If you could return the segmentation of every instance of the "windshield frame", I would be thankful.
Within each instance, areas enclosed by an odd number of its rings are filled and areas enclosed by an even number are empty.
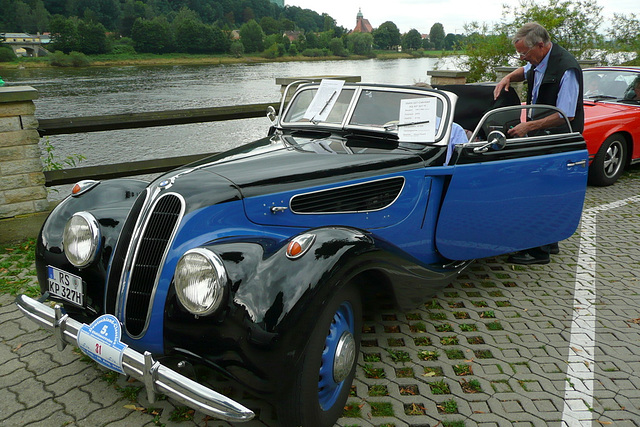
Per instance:
[[[361,134],[366,133],[373,133],[398,140],[398,126],[384,126],[355,124],[351,123],[358,104],[369,91],[378,92],[394,92],[422,97],[432,97],[438,100],[438,110],[442,109],[440,122],[433,141],[416,142],[421,145],[440,145],[449,136],[453,113],[453,107],[457,98],[455,94],[442,91],[414,86],[387,85],[371,84],[344,84],[342,91],[350,90],[354,91],[341,122],[285,121],[291,112],[292,107],[300,96],[304,96],[306,91],[318,89],[320,83],[310,83],[300,85],[285,107],[284,111],[278,118],[278,127],[282,129],[300,129],[349,132]]]

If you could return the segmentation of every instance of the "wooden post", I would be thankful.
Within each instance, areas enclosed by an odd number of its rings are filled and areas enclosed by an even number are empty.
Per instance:
[[[35,117],[35,107],[33,100],[37,98],[38,94],[34,88],[26,86],[5,87],[0,87],[0,219],[46,211],[48,207],[47,196],[39,146],[39,136],[37,130],[38,123]]]

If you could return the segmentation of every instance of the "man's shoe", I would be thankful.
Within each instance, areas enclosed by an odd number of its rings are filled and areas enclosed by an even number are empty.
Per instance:
[[[559,254],[559,245],[557,242],[549,245],[550,250],[549,251],[550,254]]]
[[[526,251],[521,251],[509,256],[507,260],[508,263],[518,264],[522,265],[543,264],[547,264],[551,261],[548,255],[545,257],[536,257],[532,255]]]

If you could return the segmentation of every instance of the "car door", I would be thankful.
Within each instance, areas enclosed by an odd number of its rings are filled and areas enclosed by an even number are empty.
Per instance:
[[[498,109],[485,115],[476,129],[470,143],[457,146],[452,159],[454,169],[443,199],[436,228],[436,247],[444,257],[455,260],[480,258],[517,251],[560,241],[572,235],[576,229],[580,219],[586,190],[588,158],[585,142],[580,134],[571,132],[568,120],[565,126],[525,137],[501,140],[500,134],[506,135],[509,128],[520,122],[532,107],[518,106]],[[559,114],[555,107],[548,107],[548,114]],[[536,107],[536,114],[540,114],[545,107]]]

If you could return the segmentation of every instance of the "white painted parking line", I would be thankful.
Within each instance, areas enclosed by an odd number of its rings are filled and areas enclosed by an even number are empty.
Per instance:
[[[640,195],[622,200],[585,210],[582,217],[581,236],[578,258],[577,274],[575,284],[570,342],[567,373],[567,380],[565,386],[563,415],[562,420],[565,425],[570,426],[582,427],[591,426],[593,421],[594,381],[594,373],[596,365],[594,350],[596,339],[595,333],[596,315],[596,253],[597,233],[596,226],[598,213],[640,201]]]

